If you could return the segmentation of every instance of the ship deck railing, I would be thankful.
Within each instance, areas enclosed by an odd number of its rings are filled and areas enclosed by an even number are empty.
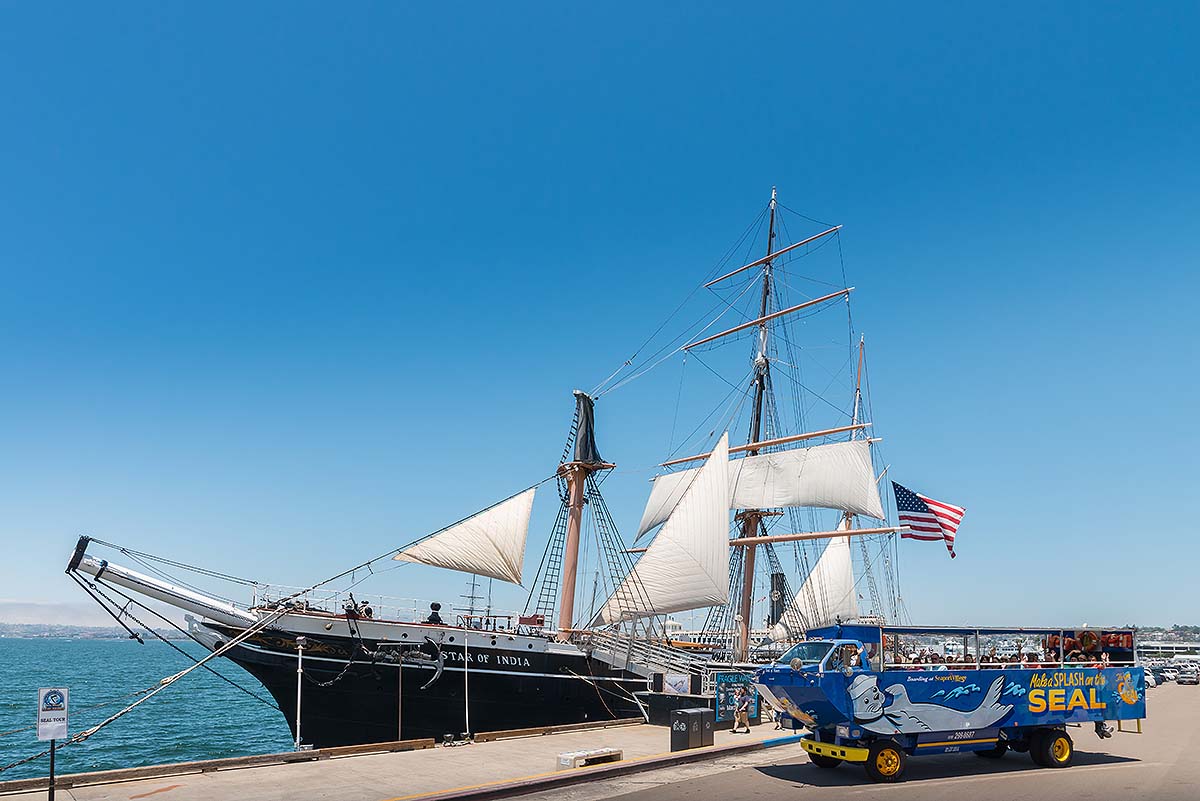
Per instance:
[[[300,600],[299,610],[338,616],[345,614],[347,605],[352,604],[357,608],[366,603],[370,606],[372,619],[381,622],[404,623],[424,623],[430,613],[430,601],[426,599],[406,598],[369,594],[351,599],[350,593],[343,591],[318,591],[305,594]],[[444,608],[441,613],[448,625],[483,630],[512,631],[517,629],[512,623],[521,619],[521,613],[508,610],[485,610],[453,607],[449,613]],[[251,608],[265,607],[306,589],[281,585],[258,585]]]

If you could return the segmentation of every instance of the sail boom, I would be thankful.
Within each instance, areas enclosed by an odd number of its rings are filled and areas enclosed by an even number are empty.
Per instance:
[[[872,423],[860,423],[850,425],[755,442],[729,448],[729,453],[731,454],[761,449],[794,442],[858,430],[870,427]],[[668,467],[708,458],[711,453],[705,453],[692,456],[680,458],[660,463],[661,467]]]
[[[848,296],[855,287],[850,287],[792,307],[768,314],[721,332],[683,346],[680,350],[687,350],[737,332],[756,326],[785,315],[843,296]]]
[[[760,545],[764,544],[860,536],[903,532],[910,530],[906,527],[878,527],[874,528],[852,529],[815,532],[805,532],[781,535],[771,535],[755,537],[745,537],[733,539],[729,541],[730,546],[741,547]]]
[[[705,284],[704,288],[708,288],[726,279],[752,268],[759,266],[775,259],[782,255],[840,230],[843,225],[837,225],[827,230],[779,250],[765,257],[740,267]]]

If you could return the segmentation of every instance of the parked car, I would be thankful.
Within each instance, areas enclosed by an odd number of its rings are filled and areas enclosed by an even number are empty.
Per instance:
[[[1147,688],[1157,687],[1158,683],[1154,675],[1153,671],[1148,668],[1144,669],[1145,677],[1145,684]]]
[[[1200,672],[1194,670],[1185,670],[1180,672],[1176,680],[1178,684],[1200,685]]]
[[[1176,681],[1179,675],[1178,670],[1171,668],[1163,668],[1163,677],[1165,681]]]

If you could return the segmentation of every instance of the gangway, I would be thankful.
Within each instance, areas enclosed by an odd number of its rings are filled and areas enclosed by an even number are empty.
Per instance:
[[[617,669],[626,670],[647,678],[657,673],[701,673],[708,660],[684,650],[613,631],[588,631],[579,633],[573,638],[580,647],[590,650],[592,656]]]

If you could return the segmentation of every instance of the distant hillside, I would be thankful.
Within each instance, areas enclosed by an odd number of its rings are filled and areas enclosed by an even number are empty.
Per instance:
[[[0,638],[59,638],[82,639],[130,639],[129,633],[118,626],[83,626],[52,624],[17,624],[0,622]],[[170,629],[161,629],[157,632],[168,639],[186,639],[185,635]],[[139,629],[139,633],[146,641],[155,639]]]
[[[128,636],[98,604],[90,601],[57,603],[39,603],[0,599],[0,634],[7,636],[56,636],[103,637],[124,637]],[[182,612],[162,605],[155,606],[175,624],[183,625]],[[135,610],[135,615],[149,625],[159,624],[165,630],[170,628],[145,610]],[[46,634],[50,631],[74,633]]]
[[[1144,640],[1167,641],[1183,641],[1194,642],[1200,639],[1200,626],[1190,625],[1176,625],[1169,627],[1143,627],[1139,629],[1139,637]]]

